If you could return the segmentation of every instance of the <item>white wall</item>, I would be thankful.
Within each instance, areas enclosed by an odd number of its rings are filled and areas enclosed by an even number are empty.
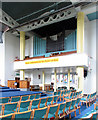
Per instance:
[[[4,85],[4,43],[0,43],[0,84]]]
[[[92,93],[96,91],[96,20],[92,20],[94,21],[86,21],[85,24],[85,30],[84,45],[84,52],[88,54],[88,56],[92,57],[92,59],[90,59],[90,68],[92,69],[90,73],[89,71],[88,74],[86,78],[84,80],[84,93]],[[97,21],[98,23],[98,20]]]
[[[33,37],[31,37],[25,41],[25,56],[33,57]]]
[[[45,73],[45,84],[51,84],[51,80],[52,82],[51,77],[51,73]]]
[[[25,71],[25,77],[31,78],[31,82],[30,83],[31,85],[35,84],[33,85],[38,85],[42,86],[42,80],[43,82],[42,78],[43,80],[42,76],[42,72],[43,72],[41,69],[39,70],[36,69],[36,70]],[[51,73],[45,73],[45,84],[51,84]],[[40,79],[39,80],[38,75],[40,75]]]
[[[5,48],[5,85],[7,85],[7,80],[12,79],[14,79],[15,74],[14,70],[14,66],[12,65],[14,65],[13,61],[14,62],[16,56],[20,57],[18,56],[20,56],[20,51],[19,53],[20,49],[20,45],[19,38],[15,36],[10,33],[6,32],[5,35],[4,43],[5,47],[4,50]]]

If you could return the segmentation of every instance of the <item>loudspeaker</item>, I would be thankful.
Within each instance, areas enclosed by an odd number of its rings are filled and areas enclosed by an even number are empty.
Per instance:
[[[84,78],[87,77],[88,71],[84,69]]]

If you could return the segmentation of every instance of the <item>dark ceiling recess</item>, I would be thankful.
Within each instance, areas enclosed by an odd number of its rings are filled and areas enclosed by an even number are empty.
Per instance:
[[[33,30],[33,32],[41,36],[42,37],[51,36],[59,33],[65,30],[75,30],[77,27],[77,20],[74,16],[73,18],[70,18],[70,19],[59,22],[46,26]]]
[[[47,12],[49,12],[53,10],[56,11],[54,10],[58,10],[64,7],[68,6],[72,4],[71,2],[63,2],[59,3],[55,2],[57,3],[51,2],[3,2],[2,5],[3,12],[4,11],[15,20],[20,24],[25,23],[23,22],[27,22],[38,17],[43,14]],[[37,13],[30,16],[29,15],[37,11],[39,13]],[[39,12],[38,11],[41,10],[42,10],[42,11]],[[44,8],[48,8],[46,9]],[[43,11],[42,9],[44,9]],[[22,18],[24,19],[21,19]]]

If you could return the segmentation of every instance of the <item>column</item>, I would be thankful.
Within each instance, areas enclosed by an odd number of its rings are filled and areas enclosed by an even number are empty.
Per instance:
[[[70,87],[70,68],[68,71],[68,86],[67,88],[69,91]]]
[[[56,92],[57,80],[56,70],[55,68],[54,75],[55,76],[54,83],[54,92]]]
[[[84,35],[84,13],[83,12],[79,12],[77,15],[77,53],[83,53],[83,49]],[[84,76],[84,67],[77,67],[77,71],[79,79],[79,84],[78,85],[80,86],[78,86],[80,90],[84,91],[83,90],[83,86]]]
[[[77,67],[78,79],[78,88],[83,91],[84,78],[84,67]]]
[[[20,60],[24,60],[25,56],[25,32],[24,31],[20,31]],[[24,70],[20,70],[20,80],[24,80],[25,78],[25,74]]]
[[[20,80],[25,80],[25,74],[24,70],[20,70]]]
[[[43,78],[42,76],[43,82],[43,86],[42,90],[45,90],[45,75],[44,70],[42,74]]]
[[[77,53],[83,53],[83,48],[84,34],[84,13],[83,12],[79,12],[77,16]]]

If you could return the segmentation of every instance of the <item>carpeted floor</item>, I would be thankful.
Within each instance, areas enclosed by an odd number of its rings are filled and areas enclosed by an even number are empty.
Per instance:
[[[85,104],[83,104],[80,109],[81,113],[82,114],[79,114],[79,110],[76,110],[76,114],[77,116],[75,118],[74,113],[73,111],[71,114],[71,120],[77,120],[81,118],[83,116],[89,112],[94,109],[94,104],[93,104],[89,107],[87,108]],[[65,118],[65,119],[69,119],[69,115],[68,114]],[[60,119],[63,120],[64,120],[64,118]],[[80,104],[81,106],[81,103]]]

